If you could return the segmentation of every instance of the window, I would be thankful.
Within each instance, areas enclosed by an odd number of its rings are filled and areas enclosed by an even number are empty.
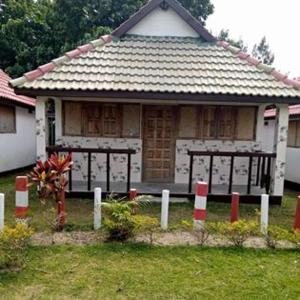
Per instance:
[[[300,120],[293,120],[289,122],[288,139],[288,147],[300,147]]]
[[[66,135],[94,137],[110,137],[114,138],[127,137],[139,137],[140,133],[140,110],[139,105],[128,105],[99,103],[75,102],[64,101],[64,134]]]
[[[181,138],[219,139],[224,140],[251,140],[255,139],[256,107],[244,107],[222,106],[182,106],[180,109],[179,136]]]
[[[16,127],[15,112],[15,108],[10,106],[0,105],[0,133],[16,133]]]

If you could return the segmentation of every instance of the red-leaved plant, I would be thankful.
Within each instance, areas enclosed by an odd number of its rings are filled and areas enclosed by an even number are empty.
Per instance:
[[[68,181],[66,178],[66,174],[70,171],[72,164],[73,164],[71,154],[66,155],[58,155],[55,153],[50,156],[44,163],[42,161],[38,160],[35,167],[33,169],[28,175],[28,176],[32,183],[36,185],[37,187],[38,196],[43,205],[48,203],[46,202],[54,202],[57,206],[58,215],[54,226],[56,230],[62,230],[65,222],[64,201],[65,203],[65,191]]]

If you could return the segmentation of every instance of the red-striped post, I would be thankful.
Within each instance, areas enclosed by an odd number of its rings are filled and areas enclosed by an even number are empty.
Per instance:
[[[137,190],[135,189],[130,189],[129,195],[129,199],[132,200],[134,200],[137,196]]]
[[[206,218],[206,209],[208,190],[208,184],[205,182],[197,182],[196,187],[195,201],[194,208],[194,227],[197,228],[202,227]]]
[[[15,215],[17,219],[26,219],[29,210],[28,203],[28,180],[27,176],[17,176],[16,179],[16,204]]]
[[[232,193],[231,206],[231,213],[230,222],[233,223],[237,221],[238,221],[239,215],[239,202],[240,194],[238,193]]]
[[[296,213],[295,218],[294,229],[296,230],[300,230],[300,196],[298,196],[297,202]]]

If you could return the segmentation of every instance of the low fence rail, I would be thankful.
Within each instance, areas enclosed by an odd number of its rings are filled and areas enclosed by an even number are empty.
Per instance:
[[[242,157],[249,158],[248,171],[247,190],[247,194],[250,195],[251,193],[251,185],[253,166],[253,159],[257,159],[257,164],[256,185],[266,189],[266,193],[269,194],[270,189],[271,175],[271,167],[272,159],[276,158],[276,153],[256,152],[224,152],[198,151],[194,151],[188,150],[187,153],[190,157],[189,168],[189,177],[188,192],[191,193],[192,191],[193,177],[194,157],[201,156],[205,156],[209,157],[209,169],[208,190],[209,194],[211,193],[213,177],[213,163],[215,157],[230,157],[229,180],[228,190],[228,194],[232,194],[233,178],[234,160],[238,157]]]
[[[136,154],[136,150],[132,149],[124,149],[102,148],[76,148],[68,147],[54,146],[50,146],[46,148],[47,154],[58,153],[88,153],[87,176],[87,190],[91,192],[91,180],[92,154],[106,154],[106,188],[107,192],[110,192],[110,168],[111,170],[110,161],[111,163],[110,156],[112,154],[123,154],[127,155],[127,177],[126,194],[130,190],[131,184],[131,155]],[[72,168],[69,174],[69,190],[71,193],[73,189],[72,180]]]

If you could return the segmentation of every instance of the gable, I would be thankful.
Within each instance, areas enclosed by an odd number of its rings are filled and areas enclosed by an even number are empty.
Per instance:
[[[163,9],[159,6],[151,12],[146,16],[132,28],[127,32],[130,34],[142,35],[147,36],[166,36],[189,37],[199,37],[198,33],[170,7],[167,9]]]

